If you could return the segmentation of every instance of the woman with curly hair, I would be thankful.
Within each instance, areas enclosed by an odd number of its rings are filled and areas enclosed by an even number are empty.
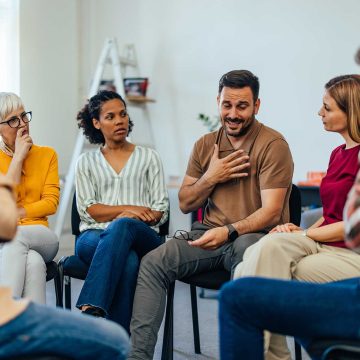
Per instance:
[[[78,160],[76,172],[76,191],[77,207],[81,218],[80,229],[81,233],[76,241],[76,253],[86,263],[90,265],[88,273],[76,306],[86,313],[111,319],[122,325],[128,332],[140,258],[161,244],[158,233],[159,225],[165,223],[168,217],[169,202],[160,157],[154,150],[130,143],[126,138],[134,126],[128,115],[125,102],[119,94],[104,90],[93,96],[77,116],[79,127],[83,129],[85,135],[91,143],[101,145],[97,150],[85,153]]]

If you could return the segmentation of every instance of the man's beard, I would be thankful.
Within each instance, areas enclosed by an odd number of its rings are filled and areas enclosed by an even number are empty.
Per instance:
[[[254,122],[255,118],[255,114],[254,114],[249,118],[245,119],[235,118],[225,117],[224,119],[224,123],[246,124],[238,131],[240,132],[230,134],[226,131],[226,127],[224,125],[224,128],[228,136],[236,137],[240,137],[246,134],[249,130],[252,123]]]

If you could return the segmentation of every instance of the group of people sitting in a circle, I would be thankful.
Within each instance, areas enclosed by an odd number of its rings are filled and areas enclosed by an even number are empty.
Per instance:
[[[233,279],[225,285],[220,294],[220,359],[271,359],[290,360],[285,335],[296,336],[305,348],[321,337],[359,339],[358,309],[360,305],[360,255],[354,250],[360,243],[360,182],[359,167],[360,133],[360,75],[345,75],[336,77],[327,82],[319,114],[325,130],[338,133],[345,143],[332,150],[327,171],[320,188],[323,216],[306,230],[289,222],[289,198],[292,187],[293,162],[288,143],[280,133],[255,119],[260,107],[258,78],[248,70],[233,70],[220,78],[217,100],[221,122],[221,128],[203,136],[195,143],[179,193],[179,207],[186,214],[205,206],[203,221],[194,223],[186,236],[177,236],[163,243],[158,228],[169,219],[169,202],[161,159],[155,150],[130,143],[127,138],[134,125],[130,119],[124,99],[116,92],[104,90],[93,96],[77,115],[77,122],[88,140],[99,147],[80,156],[76,169],[76,202],[81,221],[75,253],[89,268],[76,305],[81,313],[46,308],[46,263],[55,258],[59,244],[57,237],[49,228],[47,217],[55,213],[59,202],[59,181],[57,155],[52,148],[33,144],[29,124],[33,116],[16,94],[0,92],[0,184],[0,356],[55,354],[71,359],[119,359],[142,360],[153,359],[157,336],[164,315],[167,288],[175,280],[199,273],[226,268]]]

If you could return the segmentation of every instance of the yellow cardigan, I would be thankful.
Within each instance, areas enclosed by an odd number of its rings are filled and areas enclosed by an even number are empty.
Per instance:
[[[21,178],[20,183],[16,186],[15,191],[17,202],[17,206],[25,208],[26,216],[18,221],[18,225],[32,225],[39,224],[48,226],[47,216],[55,213],[59,202],[59,180],[57,154],[52,148],[33,145],[23,163]],[[12,158],[0,150],[0,172],[7,173]]]

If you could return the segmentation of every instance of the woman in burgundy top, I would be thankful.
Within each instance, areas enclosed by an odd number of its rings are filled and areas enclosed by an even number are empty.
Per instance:
[[[249,276],[260,276],[281,279],[292,279],[320,283],[345,279],[360,276],[360,255],[345,247],[344,242],[344,232],[343,211],[347,195],[353,184],[359,168],[358,161],[360,146],[360,75],[344,75],[330,80],[325,86],[325,93],[323,97],[323,104],[319,112],[325,131],[338,132],[343,138],[346,143],[334,149],[330,157],[327,173],[322,182],[320,189],[320,194],[323,206],[323,216],[309,228],[305,230],[291,223],[276,226],[271,232],[246,250],[242,261],[236,268],[234,278]],[[267,358],[290,359],[285,338],[278,335],[271,335]]]

